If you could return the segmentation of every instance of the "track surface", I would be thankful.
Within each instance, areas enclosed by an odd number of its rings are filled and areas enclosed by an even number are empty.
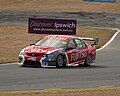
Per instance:
[[[24,26],[22,25],[27,25],[28,21],[28,18],[55,18],[62,18],[73,19],[77,20],[78,26],[86,26],[99,27],[120,28],[120,14],[106,13],[101,13],[89,12],[91,13],[87,12],[88,13],[84,12],[77,12],[79,13],[74,12],[70,12],[56,13],[43,13],[39,12],[23,11],[0,11],[0,24],[15,24],[20,25]]]
[[[11,65],[0,65],[0,90],[20,90],[31,89],[35,89],[40,88],[38,89],[49,88],[82,88],[89,87],[108,86],[119,86],[120,88],[120,32],[113,41],[108,46],[101,50],[97,52],[97,60],[95,64],[90,67],[87,68],[83,67],[70,67],[62,69],[50,68],[21,68],[16,65],[17,64]]]

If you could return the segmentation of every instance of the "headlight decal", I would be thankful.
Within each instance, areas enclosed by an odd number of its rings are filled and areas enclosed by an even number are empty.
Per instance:
[[[25,60],[24,56],[19,56],[19,58],[22,58],[22,61],[19,61],[18,65],[23,65]]]
[[[54,56],[54,54],[52,52],[51,54],[47,54],[48,59],[49,58],[53,58]]]

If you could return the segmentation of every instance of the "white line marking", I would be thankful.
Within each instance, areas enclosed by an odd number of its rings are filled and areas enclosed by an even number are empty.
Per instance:
[[[103,49],[114,40],[115,37],[119,34],[120,30],[118,29],[114,29],[113,27],[113,30],[118,30],[107,43],[100,48],[95,51],[99,51]],[[13,63],[10,63],[6,64],[8,63],[4,64],[0,64],[1,65],[14,65],[19,63],[17,62]]]
[[[110,86],[99,86],[99,88],[113,88],[115,86],[111,85],[112,86],[108,85]]]
[[[120,31],[120,30],[118,30],[107,43],[100,48],[95,51],[99,51],[103,49],[107,46],[109,45],[107,44],[110,44],[118,34]]]
[[[0,66],[5,65],[14,65],[19,63],[17,62],[13,63],[12,63],[0,64]]]
[[[102,27],[93,27],[91,28],[102,29],[109,29],[116,30],[116,31],[120,29],[116,28],[112,28]],[[90,28],[92,27],[87,27]]]

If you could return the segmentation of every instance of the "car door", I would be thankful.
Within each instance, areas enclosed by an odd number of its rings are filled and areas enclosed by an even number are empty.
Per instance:
[[[86,44],[83,40],[77,39],[75,39],[76,47],[77,45],[77,49],[78,53],[77,51],[78,57],[77,62],[81,62],[85,61],[86,55],[87,57],[88,49]]]
[[[72,64],[76,63],[76,54],[77,52],[76,47],[77,47],[73,38],[72,40],[68,41],[66,51],[68,62],[68,64]]]

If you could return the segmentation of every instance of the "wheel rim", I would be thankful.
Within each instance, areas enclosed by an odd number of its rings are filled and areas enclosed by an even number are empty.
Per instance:
[[[90,65],[91,63],[91,59],[90,55],[87,59],[87,65]]]
[[[58,56],[57,62],[58,66],[61,66],[59,67],[63,66],[63,58],[60,54],[60,56]]]

